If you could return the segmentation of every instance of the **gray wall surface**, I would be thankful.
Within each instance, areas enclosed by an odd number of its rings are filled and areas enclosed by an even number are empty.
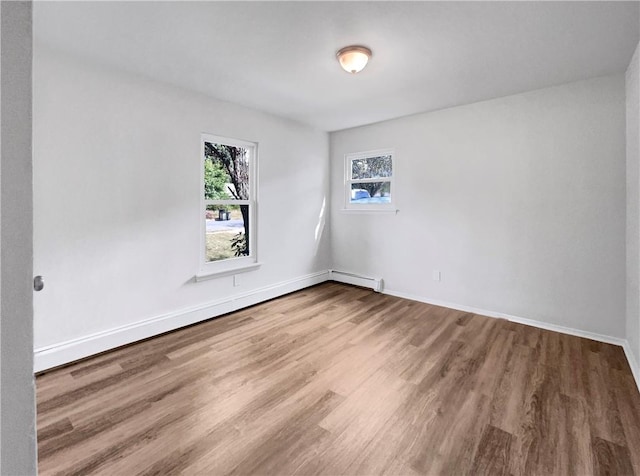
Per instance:
[[[625,337],[625,86],[623,74],[592,79],[449,109],[407,117],[331,134],[332,206],[331,234],[334,269],[383,278],[386,292],[512,316],[617,338]],[[385,148],[395,148],[395,191],[399,214],[356,214],[344,212],[344,154]],[[442,281],[432,280],[433,270],[441,271]]]
[[[640,119],[640,98],[639,94],[640,86],[640,46],[638,46],[626,73],[626,155],[627,161],[626,190],[627,194],[626,211],[626,270],[627,274],[626,309],[626,336],[637,363],[640,362],[640,262],[639,258],[640,242],[640,197],[639,193],[640,181]]]
[[[33,360],[32,247],[32,160],[31,153],[32,131],[32,2],[2,2],[0,7],[0,47],[1,51],[0,74],[1,78],[0,101],[0,347],[0,474],[5,475],[28,475],[37,473]]]
[[[113,336],[122,328],[139,329],[149,320],[183,315],[193,308],[289,282],[326,270],[330,265],[329,236],[321,230],[326,218],[324,211],[329,189],[328,134],[305,125],[123,72],[51,49],[35,40],[34,45],[33,135],[34,177],[34,267],[48,279],[49,287],[34,296],[34,340],[36,349],[67,349],[66,341],[89,342],[90,349],[75,358],[102,351],[102,341],[88,339],[96,334]],[[237,281],[229,275],[194,283],[193,277],[199,270],[202,212],[200,201],[202,160],[200,133],[258,142],[258,192],[257,255],[262,268],[242,274]]]

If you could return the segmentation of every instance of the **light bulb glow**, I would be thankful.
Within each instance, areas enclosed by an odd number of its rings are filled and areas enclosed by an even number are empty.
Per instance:
[[[343,69],[348,72],[354,74],[360,72],[366,65],[371,55],[371,50],[365,47],[359,46],[349,46],[344,48],[343,48],[337,52],[337,57]]]

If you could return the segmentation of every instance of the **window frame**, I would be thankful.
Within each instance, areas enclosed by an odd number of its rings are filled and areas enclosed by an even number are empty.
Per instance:
[[[395,150],[390,148],[359,152],[349,153],[345,154],[344,191],[344,211],[352,212],[357,211],[366,212],[385,211],[389,212],[396,211],[395,169],[396,163]],[[352,179],[352,163],[354,160],[378,157],[387,155],[391,156],[391,168],[392,172],[390,177],[384,177],[372,179]],[[388,182],[390,187],[390,203],[351,203],[351,186],[355,183],[373,183],[376,182]]]
[[[258,159],[258,143],[249,141],[202,133],[200,139],[200,184],[199,191],[200,195],[199,206],[200,227],[199,252],[199,263],[196,281],[253,270],[259,267],[257,247],[257,217],[258,169],[257,165]],[[249,156],[249,200],[205,200],[205,143],[220,144],[247,149]],[[223,260],[207,262],[206,257],[206,219],[204,215],[209,205],[249,205],[249,228],[250,232],[249,243],[250,254],[246,256],[228,258]]]

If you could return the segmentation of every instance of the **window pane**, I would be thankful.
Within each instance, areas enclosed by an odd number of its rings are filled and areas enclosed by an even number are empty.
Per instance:
[[[392,159],[391,155],[383,155],[385,156],[370,157],[366,158],[352,159],[351,163],[352,171],[352,179],[370,179],[390,177],[392,176]]]
[[[352,183],[351,186],[350,203],[354,204],[363,203],[391,203],[391,197],[390,182],[371,182],[369,183]]]
[[[244,256],[248,256],[250,253],[248,242],[249,205],[230,206],[216,205],[207,205],[205,213],[205,254],[207,262],[217,261]]]
[[[247,149],[223,144],[205,142],[204,152],[205,156],[204,164],[205,170],[204,199],[209,200],[249,200],[249,165],[250,155]]]

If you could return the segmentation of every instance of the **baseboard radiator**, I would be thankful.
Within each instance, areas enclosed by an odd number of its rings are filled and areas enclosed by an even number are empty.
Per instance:
[[[328,279],[338,282],[370,288],[377,292],[382,292],[383,288],[383,282],[382,278],[376,278],[364,276],[357,274],[348,272],[333,270],[329,270],[329,275]]]

